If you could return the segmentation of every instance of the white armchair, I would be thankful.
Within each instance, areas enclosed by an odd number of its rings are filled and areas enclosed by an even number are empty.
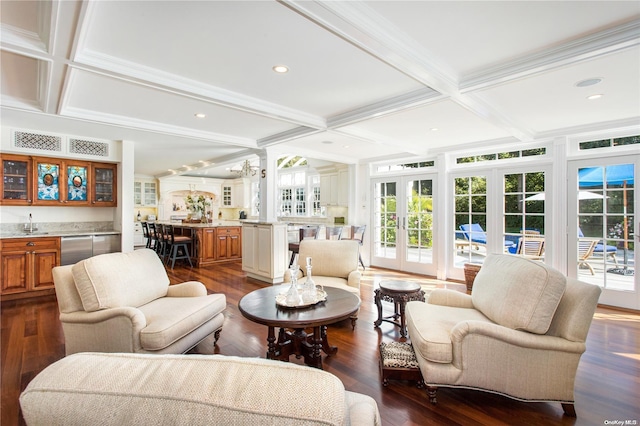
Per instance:
[[[585,342],[601,291],[600,287],[569,278],[542,263],[504,254],[495,254],[487,257],[474,282],[471,295],[438,288],[432,292],[427,303],[409,302],[406,307],[407,327],[424,381],[427,385],[431,402],[436,403],[436,391],[438,387],[469,388],[497,393],[523,401],[555,401],[561,403],[566,414],[575,417],[574,400],[574,383],[579,360],[586,348]]]
[[[226,297],[222,294],[207,295],[207,291],[203,283],[192,281],[171,286],[163,264],[153,250],[143,249],[128,253],[113,253],[96,256],[71,265],[53,268],[53,275],[65,340],[66,355],[81,352],[113,352],[178,354],[186,352],[198,345],[198,351],[211,352],[219,336],[224,320],[223,312],[226,308]]]
[[[358,269],[359,255],[359,243],[354,240],[325,240],[305,239],[300,242],[299,257],[300,268],[297,276],[299,280],[306,275],[306,257],[312,257],[312,277],[317,285],[340,288],[355,294],[360,298],[360,288],[361,274]],[[291,282],[290,270],[286,270],[284,277],[284,283]],[[357,312],[351,319],[354,328],[357,317]]]

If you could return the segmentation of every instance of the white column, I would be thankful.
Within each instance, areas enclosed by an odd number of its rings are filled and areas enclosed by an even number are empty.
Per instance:
[[[267,148],[259,152],[260,164],[259,176],[260,188],[260,201],[259,222],[277,222],[278,197],[277,166],[277,154]]]

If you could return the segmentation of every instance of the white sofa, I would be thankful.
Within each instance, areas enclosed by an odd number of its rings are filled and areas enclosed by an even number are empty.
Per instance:
[[[453,290],[437,289],[431,293],[427,303],[409,302],[406,307],[407,327],[424,381],[427,385],[432,402],[436,403],[436,388],[441,387],[455,387],[476,389],[497,393],[524,401],[552,401],[561,403],[566,414],[575,417],[574,400],[574,384],[579,360],[586,347],[586,338],[601,291],[599,287],[572,279],[541,263],[510,255],[492,254],[487,257],[475,279],[471,296]]]
[[[154,251],[148,248],[128,253],[113,253],[96,256],[71,265],[53,268],[53,275],[65,340],[66,355],[81,352],[96,352],[165,353],[184,353],[198,345],[198,352],[211,353],[223,326],[227,299],[224,294],[207,294],[206,288],[202,283],[194,281],[171,285],[163,264]]]
[[[142,425],[244,425],[325,426],[332,425],[377,426],[381,423],[376,402],[369,396],[346,391],[341,381],[330,373],[309,367],[278,361],[217,355],[164,355],[84,353],[69,356],[49,366],[34,378],[20,396],[20,404],[26,423],[31,426]]]

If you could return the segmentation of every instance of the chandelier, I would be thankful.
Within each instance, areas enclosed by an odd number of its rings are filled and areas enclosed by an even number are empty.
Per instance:
[[[247,178],[256,175],[258,168],[257,166],[252,166],[249,160],[245,160],[242,164],[242,168],[238,170],[239,169],[232,169],[233,172],[239,174],[240,177]]]

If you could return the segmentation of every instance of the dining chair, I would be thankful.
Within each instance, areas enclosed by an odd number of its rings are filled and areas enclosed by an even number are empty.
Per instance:
[[[343,229],[344,228],[340,226],[338,227],[326,227],[326,239],[329,240],[340,240]]]
[[[289,266],[292,266],[294,263],[296,255],[298,255],[299,251],[299,247],[300,241],[308,238],[313,239],[318,239],[319,231],[319,226],[306,226],[299,229],[299,238],[298,242],[289,243],[289,250],[292,252]]]
[[[354,240],[358,242],[361,248],[363,244],[364,235],[366,230],[366,225],[361,225],[359,226],[351,226],[350,238],[340,238],[343,239],[347,239]],[[364,271],[366,269],[361,256],[360,251],[358,255],[359,257],[359,262]]]

